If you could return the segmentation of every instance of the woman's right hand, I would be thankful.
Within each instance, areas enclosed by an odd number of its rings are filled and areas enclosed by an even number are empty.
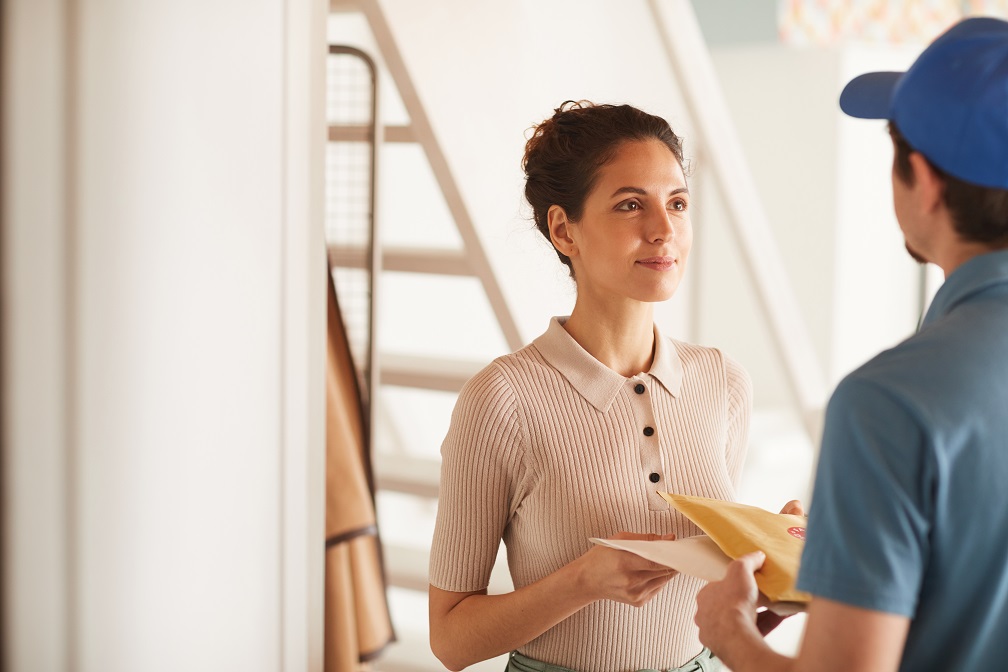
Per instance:
[[[579,581],[584,590],[595,600],[606,599],[640,607],[652,599],[678,572],[666,566],[650,561],[630,552],[597,545],[572,563],[578,570]],[[634,540],[675,540],[675,535],[640,534],[620,532],[609,539]]]
[[[451,592],[431,586],[429,592],[429,614],[431,646],[433,652],[449,670],[461,670],[469,665],[516,649],[593,602],[607,599],[640,607],[648,602],[678,572],[628,552],[596,545],[564,567],[528,585],[509,593],[488,595],[486,589],[472,592]],[[675,535],[618,533],[611,539],[642,540],[675,539]]]

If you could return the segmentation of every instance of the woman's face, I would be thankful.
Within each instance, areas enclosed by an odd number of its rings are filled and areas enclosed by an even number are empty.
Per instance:
[[[675,156],[660,140],[627,141],[619,147],[613,160],[600,170],[594,189],[587,197],[581,219],[567,226],[572,247],[570,256],[574,267],[579,297],[607,301],[658,302],[670,298],[679,285],[692,244],[692,231],[689,208],[690,198],[683,170]]]

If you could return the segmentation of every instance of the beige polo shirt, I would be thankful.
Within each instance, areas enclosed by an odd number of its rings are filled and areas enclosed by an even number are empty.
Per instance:
[[[442,448],[442,467],[437,520],[431,552],[430,583],[449,592],[486,589],[501,538],[505,543],[514,587],[526,586],[576,559],[591,547],[590,537],[606,537],[621,531],[692,536],[701,531],[656,494],[661,491],[733,500],[745,457],[751,402],[751,382],[743,368],[720,351],[664,338],[655,327],[656,349],[651,371],[627,378],[606,367],[584,350],[562,327],[565,318],[553,318],[546,333],[521,350],[497,359],[473,377],[460,392]],[[649,603],[640,609],[607,600],[594,602],[519,649],[528,657],[585,672],[608,672],[678,666],[702,651],[692,619],[700,580],[678,575]]]

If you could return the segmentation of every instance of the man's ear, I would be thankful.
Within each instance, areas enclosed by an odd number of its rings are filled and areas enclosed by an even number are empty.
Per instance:
[[[557,205],[551,205],[548,211],[547,217],[551,240],[556,249],[563,254],[568,257],[576,255],[577,246],[571,234],[571,223],[562,207]]]
[[[920,152],[910,152],[909,160],[914,179],[913,184],[920,198],[918,202],[922,212],[930,213],[943,206],[944,202],[945,180]]]

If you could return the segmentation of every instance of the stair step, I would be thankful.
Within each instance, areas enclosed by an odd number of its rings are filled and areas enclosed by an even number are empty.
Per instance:
[[[397,272],[461,276],[475,276],[465,252],[457,249],[416,248],[405,247],[382,247],[382,270]],[[329,261],[334,267],[347,268],[370,268],[368,252],[365,247],[358,245],[329,245]]]
[[[389,584],[397,587],[426,593],[429,585],[428,574],[429,553],[422,549],[394,545],[383,539],[384,564],[386,576]]]
[[[383,537],[383,551],[385,572],[389,585],[426,594],[429,586],[429,550],[398,545]],[[488,594],[503,594],[514,590],[507,566],[506,553],[503,544],[501,544],[494,567],[491,573]]]
[[[368,125],[335,124],[328,126],[328,142],[371,142],[372,127]],[[414,131],[411,126],[395,126],[389,125],[381,128],[384,142],[407,143],[416,142]]]
[[[377,489],[409,494],[434,499],[438,498],[438,491],[440,471],[440,461],[431,459],[413,457],[402,455],[387,455],[378,453],[373,456],[373,469]]]
[[[468,380],[486,366],[486,362],[461,361],[450,359],[388,354],[382,354],[380,358],[381,367],[380,374],[380,384],[452,392],[459,392]]]

